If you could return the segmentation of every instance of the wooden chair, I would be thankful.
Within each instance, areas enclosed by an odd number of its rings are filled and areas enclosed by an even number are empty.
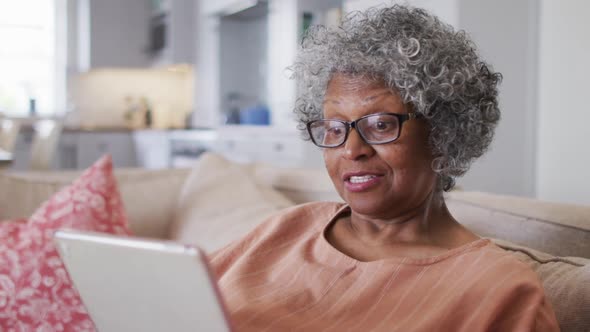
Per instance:
[[[13,153],[17,138],[20,131],[20,124],[18,121],[10,119],[0,119],[0,149],[1,149],[9,153]]]
[[[0,171],[4,171],[10,168],[13,162],[14,154],[15,147],[17,138],[20,131],[20,122],[11,119],[0,118]]]
[[[52,169],[52,162],[57,150],[62,129],[62,125],[59,121],[45,119],[43,120],[39,120],[34,126],[35,133],[34,134],[31,149],[30,170],[42,171]]]

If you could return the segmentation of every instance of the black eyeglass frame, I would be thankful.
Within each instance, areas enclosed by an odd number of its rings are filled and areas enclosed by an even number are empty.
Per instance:
[[[400,137],[403,125],[403,123],[409,120],[418,118],[421,115],[413,112],[405,114],[391,113],[384,112],[382,113],[377,113],[366,115],[353,121],[348,122],[343,120],[333,119],[321,119],[309,121],[306,125],[308,133],[312,142],[317,146],[323,148],[336,148],[342,146],[347,140],[350,132],[353,127],[359,134],[359,135],[364,142],[370,145],[378,145],[390,143],[396,140]],[[390,115],[394,116],[398,119],[399,125],[399,129],[396,137],[392,139],[386,141],[380,142],[372,142],[367,139],[361,131],[357,129],[357,123],[362,120],[366,118],[380,115]],[[334,121],[339,122],[345,125],[346,130],[345,134],[344,139],[341,144],[335,145],[328,145],[318,144],[315,140],[312,130],[311,126],[316,123],[321,121]]]

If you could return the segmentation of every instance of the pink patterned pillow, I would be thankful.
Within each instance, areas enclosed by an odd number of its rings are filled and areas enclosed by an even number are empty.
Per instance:
[[[13,220],[0,222],[0,331],[93,331],[94,327],[76,291],[71,282],[54,245],[52,236],[57,229],[64,228],[102,232],[114,234],[130,234],[121,200],[113,174],[111,157],[107,156],[102,158],[82,174],[73,184],[57,193],[40,207],[29,219]]]

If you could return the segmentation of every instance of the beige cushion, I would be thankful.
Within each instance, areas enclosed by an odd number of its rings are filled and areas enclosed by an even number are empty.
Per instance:
[[[544,201],[531,198],[496,194],[481,192],[454,191],[448,194],[453,198],[474,204],[482,204],[492,209],[506,211],[518,215],[527,215],[528,217],[543,221],[586,231],[590,231],[590,206],[577,205]]]
[[[255,166],[255,173],[256,181],[271,186],[295,203],[298,204],[315,201],[342,201],[335,189],[333,184],[325,168],[280,168],[268,165],[260,164]]]
[[[169,232],[170,222],[173,218],[177,201],[183,184],[189,173],[189,169],[178,169],[176,170],[163,170],[140,172],[135,172],[126,176],[122,175],[117,177],[126,212],[129,218],[130,226],[136,236],[167,238]]]
[[[502,239],[559,256],[574,256],[590,258],[590,207],[544,202],[528,198],[498,195],[487,193],[454,191],[446,194],[446,201],[450,211],[457,220],[476,233],[482,236]]]
[[[516,257],[529,265],[536,272],[543,283],[546,295],[553,307],[562,332],[590,331],[590,260],[576,257],[557,257],[522,246],[516,245],[506,241],[494,240],[499,246],[514,253]]]
[[[176,202],[182,185],[190,171],[186,169],[160,170],[116,169],[115,174],[132,231],[137,236],[164,238],[169,232],[169,222],[172,218]],[[28,217],[46,200],[54,193],[65,186],[70,184],[80,173],[79,171],[69,171],[65,172],[41,172],[1,173],[0,175],[0,219]]]
[[[27,218],[44,202],[55,192],[69,184],[81,174],[81,172],[46,173],[42,172],[23,172],[21,173],[11,172],[0,173],[0,219]]]
[[[182,188],[171,230],[170,238],[184,243],[197,245],[209,252],[213,251],[244,235],[269,216],[279,210],[295,204],[270,187],[256,182],[253,180],[254,166],[233,163],[226,160],[222,156],[211,154],[204,154],[198,161]]]

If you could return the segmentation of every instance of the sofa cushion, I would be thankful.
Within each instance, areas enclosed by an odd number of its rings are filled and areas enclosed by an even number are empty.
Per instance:
[[[546,202],[529,198],[499,195],[487,193],[454,191],[446,194],[446,200],[448,207],[452,214],[457,220],[476,233],[482,236],[502,239],[559,256],[574,256],[590,258],[590,207]]]
[[[546,295],[553,307],[562,332],[590,331],[590,260],[577,257],[557,257],[532,249],[501,240],[493,240],[496,244],[504,249],[512,252],[517,258],[526,263],[537,273],[543,284]]]
[[[115,175],[128,217],[130,226],[134,233],[139,236],[148,237],[165,238],[168,234],[169,223],[172,219],[175,206],[181,188],[189,172],[187,169],[148,170],[136,169],[116,169]],[[30,172],[0,173],[0,188],[7,188],[0,191],[0,218],[21,218],[31,215],[39,205],[57,191],[71,183],[81,173],[78,171],[62,171],[58,172]]]
[[[254,169],[254,173],[257,182],[271,186],[295,203],[299,204],[316,201],[342,201],[335,188],[325,168],[281,168],[265,164],[257,164]]]
[[[295,204],[270,187],[253,180],[254,165],[237,164],[228,161],[219,155],[211,154],[204,154],[197,162],[182,189],[176,211],[171,230],[170,238],[184,243],[197,245],[207,251],[211,252],[244,235],[269,216],[279,210]]]
[[[100,160],[84,173],[70,186],[61,190],[39,207],[35,213],[27,220],[4,221],[0,223],[0,308],[0,331],[93,331],[93,325],[69,277],[53,243],[53,235],[56,230],[62,228],[119,234],[129,234],[121,200],[112,171],[112,162],[108,157]]]

